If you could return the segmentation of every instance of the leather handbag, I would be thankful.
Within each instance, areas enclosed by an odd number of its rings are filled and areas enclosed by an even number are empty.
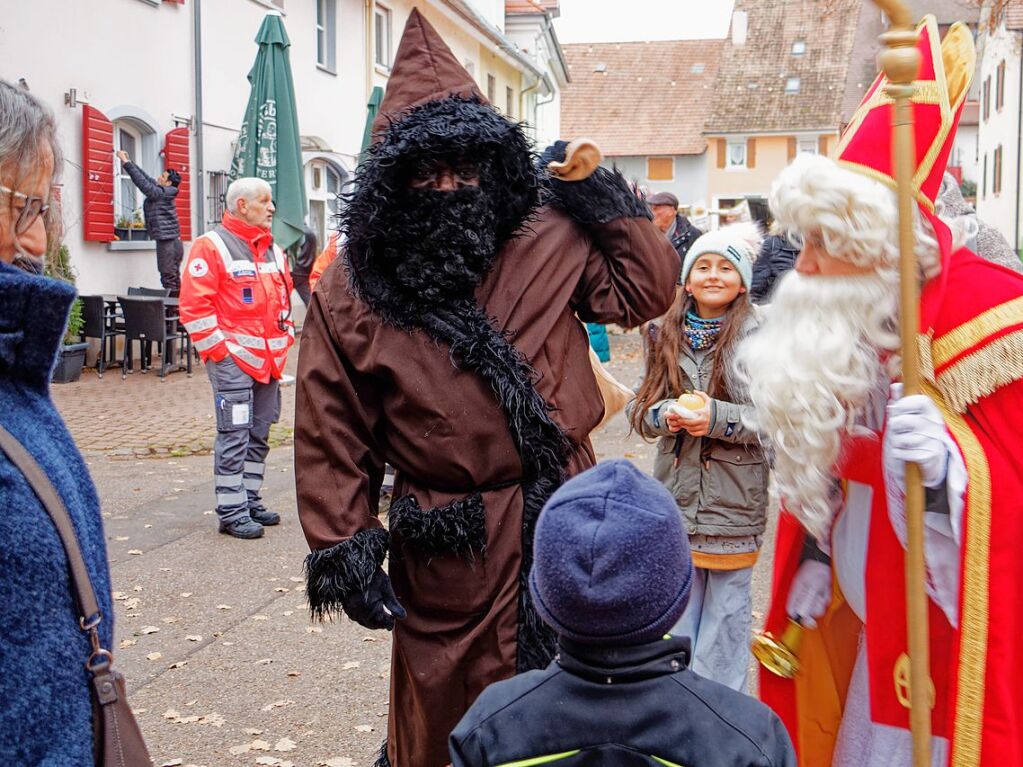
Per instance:
[[[113,656],[110,650],[102,647],[98,630],[103,618],[73,526],[64,503],[41,467],[16,438],[0,425],[0,448],[23,474],[51,518],[60,538],[68,560],[71,582],[79,613],[79,628],[90,637],[91,652],[84,665],[91,677],[95,760],[96,767],[152,767],[152,761],[127,699],[124,676],[113,669]]]
[[[594,431],[602,427],[614,416],[623,410],[626,405],[634,396],[634,392],[616,379],[602,364],[592,348],[589,351],[590,363],[604,403],[604,414],[599,424],[595,427]]]

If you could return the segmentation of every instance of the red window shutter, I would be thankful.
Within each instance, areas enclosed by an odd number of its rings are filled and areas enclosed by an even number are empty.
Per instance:
[[[88,105],[83,106],[83,137],[82,141],[83,155],[83,181],[82,200],[84,240],[94,242],[111,242],[114,238],[114,216],[113,195],[114,187],[113,124],[98,110]]]
[[[175,199],[181,232],[181,239],[189,242],[192,238],[190,166],[189,147],[189,132],[187,127],[180,127],[169,131],[166,135],[163,153],[165,170],[175,169],[181,176],[178,194]]]

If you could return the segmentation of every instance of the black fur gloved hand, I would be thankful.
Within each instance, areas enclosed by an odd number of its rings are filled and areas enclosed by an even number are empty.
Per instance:
[[[551,174],[546,173],[548,164],[553,161],[564,162],[568,142],[559,140],[545,149],[538,159],[538,164],[546,176],[544,202],[560,208],[581,224],[603,224],[618,218],[652,217],[645,203],[636,196],[623,176],[618,172],[599,167],[588,178],[576,181],[563,181]]]
[[[404,620],[408,615],[396,598],[389,576],[379,567],[364,590],[350,593],[344,600],[342,606],[344,611],[352,620],[369,629],[382,629],[393,630],[395,619]]]

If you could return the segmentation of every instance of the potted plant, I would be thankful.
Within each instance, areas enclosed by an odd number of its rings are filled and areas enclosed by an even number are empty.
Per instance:
[[[58,361],[50,379],[55,383],[67,383],[79,380],[89,344],[82,341],[82,331],[84,327],[84,318],[82,312],[82,302],[77,298],[72,305],[68,323]],[[47,253],[44,266],[44,274],[74,284],[75,280],[74,272],[70,265],[69,251],[66,245],[61,244]]]
[[[125,241],[129,240],[130,234],[129,235],[131,220],[126,216],[120,216],[117,220],[114,229],[115,236],[118,240]]]
[[[135,209],[130,226],[130,234],[129,239],[133,241],[143,241],[149,239],[146,232],[144,220],[140,209]]]

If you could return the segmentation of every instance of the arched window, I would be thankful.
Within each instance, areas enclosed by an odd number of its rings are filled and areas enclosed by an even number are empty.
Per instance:
[[[341,205],[339,197],[349,174],[336,163],[323,159],[314,159],[307,164],[307,196],[309,200],[309,224],[316,234],[320,249],[324,247],[328,236],[337,228]]]
[[[119,227],[137,225],[143,221],[142,205],[145,196],[137,189],[117,158],[115,152],[126,151],[132,162],[152,177],[158,177],[163,170],[159,155],[159,142],[156,129],[147,116],[135,110],[123,108],[112,110],[107,114],[113,121],[113,138],[115,155],[112,159],[114,170],[114,224]]]

